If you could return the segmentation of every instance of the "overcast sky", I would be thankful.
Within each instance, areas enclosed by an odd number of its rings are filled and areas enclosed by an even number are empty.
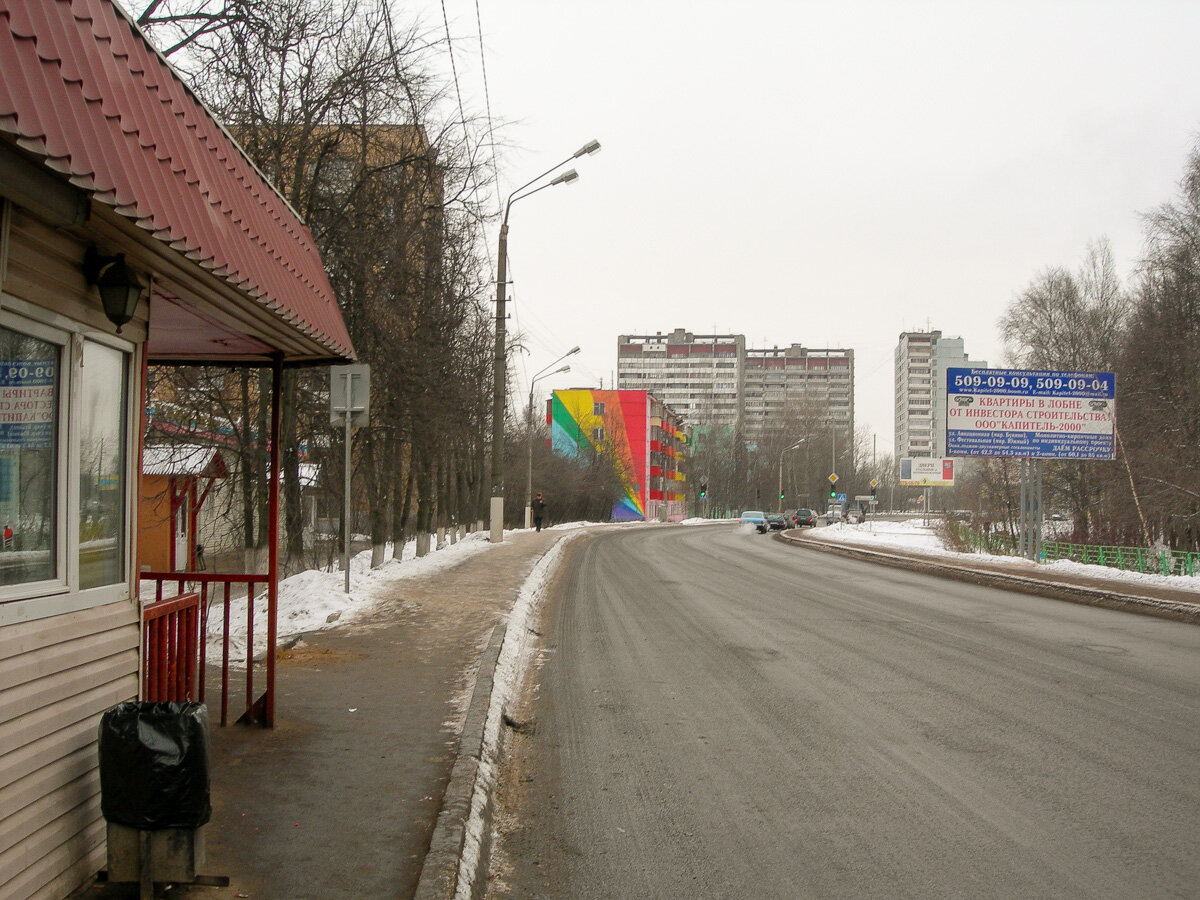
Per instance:
[[[893,450],[893,350],[900,331],[933,328],[964,339],[971,358],[1003,364],[997,321],[1014,296],[1048,265],[1079,266],[1088,241],[1107,235],[1126,280],[1141,252],[1141,214],[1175,197],[1188,150],[1200,134],[1200,2],[1114,2],[809,2],[628,0],[417,0],[412,8],[429,32],[443,32],[442,8],[449,19],[460,86],[468,112],[485,110],[476,14],[478,8],[492,117],[496,121],[504,196],[595,137],[604,150],[578,161],[579,181],[515,203],[510,218],[511,325],[527,333],[530,353],[515,363],[522,398],[530,376],[579,343],[570,373],[538,381],[539,397],[554,388],[612,386],[618,335],[672,330],[745,334],[751,346],[852,347],[856,356],[856,422],[876,435],[880,455]]]

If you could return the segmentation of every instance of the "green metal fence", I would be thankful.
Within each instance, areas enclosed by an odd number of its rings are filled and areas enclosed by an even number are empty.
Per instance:
[[[1078,562],[1152,574],[1195,576],[1200,572],[1200,553],[1131,547],[1088,545],[1063,542],[1045,541],[1043,545],[1043,561],[1066,559]],[[978,552],[996,555],[1016,555],[1018,551],[1016,537],[1001,532],[982,533],[962,524],[955,523],[958,538]]]
[[[1069,559],[1078,562],[1112,567],[1151,574],[1195,576],[1200,568],[1200,553],[1131,547],[1086,545],[1060,542],[1045,542],[1043,546],[1045,560]]]

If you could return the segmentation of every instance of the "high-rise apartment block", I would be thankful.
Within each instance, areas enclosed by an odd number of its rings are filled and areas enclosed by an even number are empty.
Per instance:
[[[987,362],[970,360],[964,349],[963,339],[959,337],[943,337],[942,331],[902,332],[895,353],[895,455],[897,460],[909,457],[941,457],[945,455],[946,441],[946,369],[953,367],[987,367]]]
[[[749,439],[768,430],[777,423],[782,427],[790,415],[815,414],[830,419],[839,430],[854,431],[853,349],[809,349],[798,344],[767,349],[747,348],[744,334],[695,334],[679,328],[668,334],[619,336],[617,368],[618,389],[647,389],[694,425],[730,426]]]

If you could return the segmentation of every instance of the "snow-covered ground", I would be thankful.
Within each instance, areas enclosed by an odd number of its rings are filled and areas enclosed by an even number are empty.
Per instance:
[[[811,535],[817,539],[881,550],[896,549],[958,561],[978,560],[980,554],[955,552],[947,549],[938,537],[934,527],[924,525],[920,517],[898,522],[872,518],[858,525],[840,523],[814,530]],[[1200,593],[1200,577],[1169,576],[1145,574],[1096,565],[1088,565],[1067,560],[1059,560],[1040,564],[1013,557],[993,557],[1002,558],[1011,563],[1028,566],[1030,570],[1044,570],[1077,573],[1083,575],[1104,577],[1136,584],[1163,586]]]
[[[370,568],[371,550],[365,550],[353,556],[350,562],[350,592],[345,591],[345,573],[336,562],[332,571],[309,570],[280,581],[277,625],[279,642],[283,643],[293,636],[348,624],[375,609],[382,600],[395,597],[395,586],[405,580],[429,575],[457,565],[470,557],[494,548],[485,530],[469,534],[455,543],[446,542],[423,557],[417,558],[415,539],[406,544],[399,560],[393,558],[393,544],[385,548],[385,563],[376,569]],[[246,658],[247,626],[247,598],[244,586],[234,585],[231,589],[230,616],[230,660],[232,666],[244,666]],[[210,602],[207,653],[209,662],[216,664],[221,661],[221,641],[224,624],[223,603]],[[263,654],[266,644],[267,600],[263,592],[255,601],[255,656]],[[573,531],[594,523],[577,522],[550,526],[549,530]],[[142,597],[153,597],[153,582],[142,582]],[[172,595],[171,585],[167,585],[166,596]],[[506,536],[518,533],[507,529]]]

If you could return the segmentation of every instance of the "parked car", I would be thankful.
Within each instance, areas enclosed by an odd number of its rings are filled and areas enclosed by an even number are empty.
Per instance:
[[[747,510],[741,513],[740,524],[747,525],[753,525],[759,533],[767,533],[769,526],[765,515],[763,511]]]
[[[783,531],[787,526],[787,520],[783,514],[767,514],[767,521],[769,530],[776,530]]]
[[[794,523],[797,527],[816,527],[817,516],[812,509],[802,508],[795,511],[792,518]]]

